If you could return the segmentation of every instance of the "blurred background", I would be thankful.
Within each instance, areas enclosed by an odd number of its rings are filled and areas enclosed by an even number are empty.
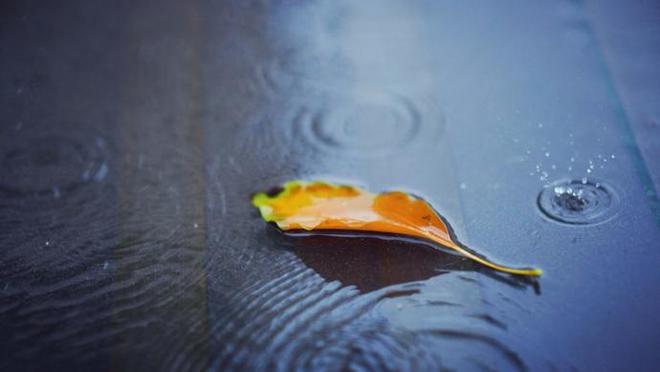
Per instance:
[[[541,370],[655,370],[660,362],[660,206],[657,193],[660,180],[660,5],[655,1],[569,0],[551,1],[167,1],[3,1],[0,6],[0,364],[1,370]],[[359,185],[374,191],[401,189],[424,197],[450,222],[460,241],[499,262],[542,267],[546,273],[535,283],[487,271],[462,258],[414,242],[370,237],[287,237],[264,223],[250,203],[250,195],[292,179],[322,179]]]

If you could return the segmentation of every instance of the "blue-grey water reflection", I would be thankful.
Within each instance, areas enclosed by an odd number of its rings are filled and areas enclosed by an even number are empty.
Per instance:
[[[0,93],[0,335],[0,369],[183,370],[575,370],[652,370],[658,364],[660,260],[658,137],[657,37],[659,7],[652,3],[625,6],[608,1],[515,2],[343,1],[282,2],[203,0],[101,4],[80,1],[54,5],[25,2],[0,4]],[[537,265],[547,273],[536,283],[493,273],[463,259],[418,242],[372,236],[286,236],[263,222],[249,202],[251,194],[299,178],[335,180],[379,190],[402,189],[424,197],[450,222],[460,241],[501,262]]]

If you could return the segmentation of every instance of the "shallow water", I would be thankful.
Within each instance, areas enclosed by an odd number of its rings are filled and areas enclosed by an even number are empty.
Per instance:
[[[660,274],[658,187],[658,84],[653,61],[657,60],[658,7],[652,4],[625,7],[610,2],[478,3],[313,1],[304,3],[200,0],[183,5],[173,2],[32,4],[1,4],[0,142],[0,369],[38,369],[243,370],[247,369],[410,370],[466,369],[503,370],[590,370],[653,369],[659,362],[660,327],[658,323]],[[545,274],[536,284],[493,273],[457,256],[414,241],[376,237],[285,236],[263,222],[250,203],[251,194],[300,177],[346,182],[377,191],[400,188],[425,198],[449,220],[461,242],[500,262],[543,267]]]

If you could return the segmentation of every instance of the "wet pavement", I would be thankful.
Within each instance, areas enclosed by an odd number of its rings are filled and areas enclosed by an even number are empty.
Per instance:
[[[0,162],[0,369],[5,370],[290,370],[653,370],[660,361],[660,298],[660,206],[658,202],[660,145],[660,81],[654,63],[659,52],[660,7],[649,2],[622,7],[611,1],[495,2],[334,2],[198,1],[41,4],[27,1],[0,5]],[[402,189],[424,197],[449,221],[461,242],[500,262],[541,267],[546,272],[536,284],[489,271],[462,258],[418,242],[372,236],[285,236],[262,221],[249,197],[291,179],[323,179],[360,185],[374,191]]]

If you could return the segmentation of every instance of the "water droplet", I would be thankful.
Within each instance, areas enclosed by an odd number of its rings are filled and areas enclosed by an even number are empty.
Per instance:
[[[98,182],[102,181],[106,176],[108,173],[108,167],[106,162],[103,162],[96,173],[95,172],[94,179],[97,183]]]
[[[554,184],[554,187],[545,189],[540,193],[538,200],[539,207],[546,216],[557,221],[569,224],[592,224],[604,221],[608,219],[614,215],[618,201],[617,195],[612,188],[600,182],[595,182],[585,179],[579,180],[563,181]]]
[[[592,171],[591,167],[592,168],[591,166],[588,170],[587,168],[587,173],[591,173]]]
[[[549,152],[545,152],[545,157],[550,157],[550,153]]]
[[[463,190],[467,189],[467,185],[464,183],[460,183],[459,187]]]
[[[615,155],[613,153],[611,156],[611,159],[615,159]]]
[[[586,185],[588,181],[586,177],[584,177],[581,179],[581,183]]]
[[[543,126],[543,124],[542,123],[538,123],[538,128],[542,128]]]
[[[50,244],[49,240],[48,242],[47,240],[45,243],[46,246],[49,246]]]
[[[571,157],[570,160],[571,162],[575,162],[575,158],[573,157]]]

